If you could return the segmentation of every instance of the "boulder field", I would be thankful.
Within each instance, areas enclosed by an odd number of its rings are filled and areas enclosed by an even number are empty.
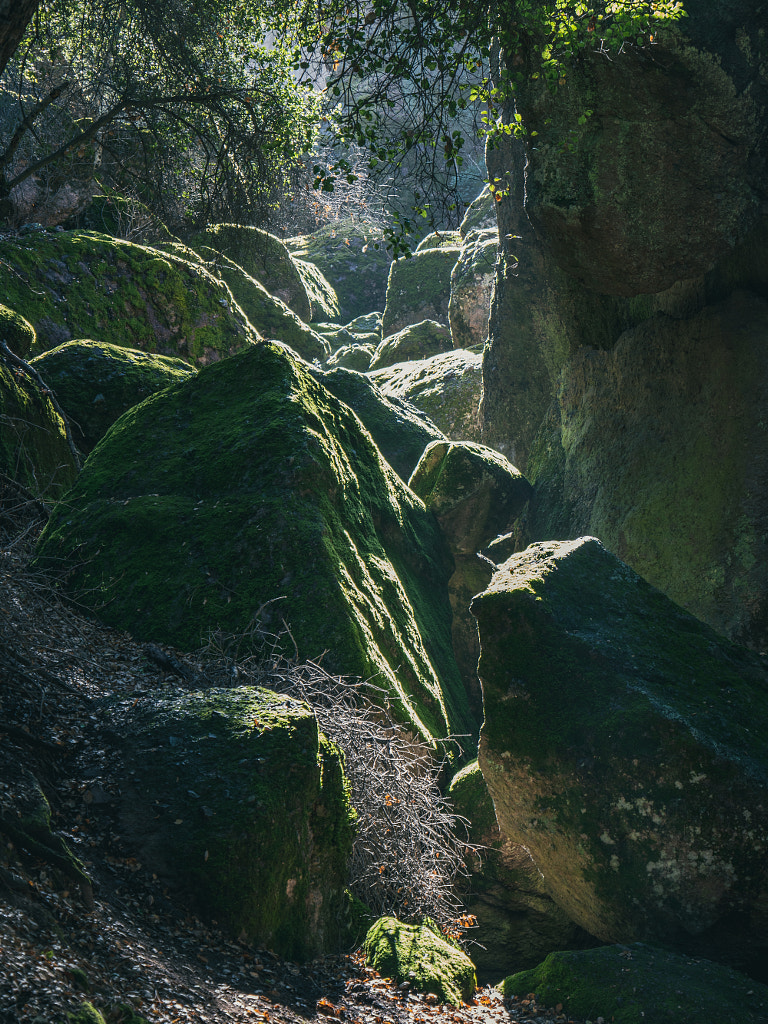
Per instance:
[[[122,416],[92,454],[66,500],[55,512],[39,544],[38,561],[52,568],[69,564],[68,589],[109,623],[131,630],[138,637],[169,642],[188,650],[197,648],[211,629],[245,633],[257,621],[276,633],[292,630],[282,641],[303,658],[322,658],[328,669],[375,679],[389,694],[396,715],[427,739],[476,730],[451,646],[451,612],[447,588],[452,558],[434,518],[383,459],[355,414],[312,377],[303,363],[280,345],[261,343],[145,400]]]
[[[485,592],[471,602],[480,631],[481,655],[478,670],[483,686],[485,716],[478,759],[494,803],[502,835],[528,848],[549,892],[575,923],[604,942],[651,941],[762,972],[768,943],[768,742],[763,725],[768,713],[768,665],[763,657],[728,643],[643,580],[592,537],[575,541],[536,544],[502,564]]]

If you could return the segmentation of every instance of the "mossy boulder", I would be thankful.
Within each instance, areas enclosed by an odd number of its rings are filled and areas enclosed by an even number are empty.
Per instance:
[[[31,363],[55,394],[59,403],[68,419],[75,444],[83,454],[88,454],[117,419],[126,411],[152,394],[192,376],[196,371],[182,360],[86,339],[65,343],[34,358]]]
[[[408,481],[425,449],[432,442],[445,439],[440,430],[423,414],[403,400],[385,396],[367,375],[339,367],[322,373],[315,373],[316,378],[332,393],[351,408],[358,416],[375,441],[381,453],[404,482]]]
[[[479,550],[508,528],[511,522],[520,515],[531,494],[531,485],[505,457],[489,448],[473,442],[432,441],[424,451],[409,481],[409,486],[435,514],[454,557],[454,572],[449,582],[449,592],[453,614],[452,637],[455,655],[478,715],[482,716],[482,696],[476,669],[480,651],[475,620],[469,610],[472,598],[486,588],[491,578],[492,568],[486,559],[477,557]]]
[[[251,277],[260,282],[270,294],[278,298],[306,323],[312,320],[310,299],[303,279],[284,243],[275,236],[259,228],[234,224],[215,224],[196,235],[189,241],[193,248],[210,248],[222,254],[239,266]]]
[[[486,230],[473,230],[468,233],[463,242],[460,254],[451,274],[451,290],[449,308],[450,329],[454,347],[465,348],[484,345],[487,340],[491,298],[495,276],[495,269],[498,250],[498,230],[494,227]]]
[[[768,413],[767,301],[747,292],[739,292],[685,320],[660,315],[623,334],[611,351],[579,350],[563,366],[557,399],[533,446],[528,471],[537,488],[524,526],[527,541],[594,535],[632,567],[679,604],[732,639],[763,649],[768,641],[768,473],[768,437],[764,428]]]
[[[74,458],[67,442],[63,421],[55,411],[49,398],[43,394],[38,384],[22,371],[0,360],[0,472],[43,500],[54,501],[74,481],[77,471]]]
[[[467,208],[459,229],[460,238],[464,239],[471,232],[477,230],[484,231],[488,229],[497,229],[496,216],[496,201],[486,185],[480,193]]]
[[[343,935],[340,928],[354,827],[341,755],[319,732],[316,718],[308,705],[265,689],[242,687],[111,702],[101,705],[101,714],[113,733],[124,738],[125,780],[120,808],[121,827],[137,856],[165,881],[183,890],[201,914],[215,920],[231,934],[293,959],[305,959],[338,949]]]
[[[382,320],[383,314],[377,310],[372,312],[358,316],[346,324],[346,329],[352,334],[360,340],[364,339],[367,340],[372,335],[377,335],[380,341],[382,334]]]
[[[701,1024],[705,1021],[721,1024],[763,1024],[768,1018],[768,987],[717,963],[681,955],[640,943],[615,945],[583,951],[553,952],[539,967],[507,977],[499,987],[505,996],[523,997],[533,992],[538,1002],[546,1006],[562,1005],[565,1013],[594,1020],[602,1018],[620,1024]]]
[[[301,657],[324,657],[327,668],[376,680],[391,693],[395,712],[427,738],[473,728],[450,644],[450,608],[446,586],[452,563],[435,519],[389,467],[354,413],[311,376],[305,364],[280,346],[262,342],[149,399],[125,413],[91,455],[64,505],[50,520],[38,550],[41,564],[71,567],[68,588],[104,619],[143,638],[195,649],[211,628],[245,632],[259,608],[265,625],[280,630],[283,619],[290,625]]]
[[[429,921],[419,924],[405,924],[392,917],[383,917],[373,925],[366,936],[363,948],[367,964],[379,973],[400,983],[409,981],[415,990],[434,993],[443,1002],[457,1007],[471,998],[476,988],[475,968],[469,957],[455,944],[443,936],[435,924]]]
[[[198,265],[154,249],[90,232],[78,231],[50,233],[44,231],[0,240],[0,260],[14,271],[3,275],[0,298],[34,325],[37,337],[33,355],[73,339],[97,335],[102,342],[178,357],[199,366],[231,354],[253,342],[256,336],[226,287]]]
[[[499,830],[493,805],[477,761],[473,761],[459,772],[451,782],[448,792],[455,811],[469,822],[468,841],[477,848],[465,857],[468,876],[461,893],[466,912],[477,917],[477,929],[470,934],[477,945],[473,947],[472,954],[479,980],[495,983],[508,973],[536,966],[552,950],[571,949],[594,944],[594,940],[576,926],[546,891],[543,879],[526,848],[503,837]]]
[[[453,246],[420,250],[408,257],[402,257],[392,263],[387,284],[386,303],[383,319],[383,336],[387,337],[410,325],[426,320],[431,320],[448,325],[451,281],[451,273],[460,253],[460,247]]]
[[[328,370],[343,368],[363,373],[368,370],[375,351],[374,346],[363,344],[353,343],[343,345],[336,349],[326,361],[325,365]]]
[[[331,320],[338,317],[340,313],[338,297],[332,285],[327,281],[319,267],[308,261],[293,258],[293,262],[301,277],[310,302],[310,321]]]
[[[396,333],[384,338],[377,347],[370,365],[371,371],[402,362],[423,359],[452,349],[450,327],[433,320],[425,320],[418,323],[409,325]]]
[[[764,963],[768,942],[768,739],[762,724],[768,716],[768,666],[762,657],[728,643],[633,572],[592,537],[575,541],[536,544],[505,562],[471,606],[479,625],[485,716],[478,757],[504,836],[527,846],[554,899],[575,922],[604,942],[653,941],[752,968]]]
[[[29,355],[36,342],[36,335],[33,326],[25,319],[13,310],[5,306],[0,305],[0,341],[4,341],[15,355],[23,359]]]
[[[483,393],[482,356],[466,350],[455,350],[422,360],[400,363],[371,372],[371,378],[387,396],[397,397],[411,403],[424,413],[452,440],[481,441],[480,416],[480,401]]]
[[[447,248],[454,249],[461,246],[462,238],[460,232],[456,231],[445,230],[432,232],[427,235],[419,242],[414,251],[419,252],[429,249],[436,249]]]
[[[330,223],[309,234],[287,239],[285,244],[295,258],[314,264],[333,288],[337,296],[339,305],[338,322],[344,323],[375,310],[384,309],[388,275],[391,262],[382,229],[372,222],[344,218]]]

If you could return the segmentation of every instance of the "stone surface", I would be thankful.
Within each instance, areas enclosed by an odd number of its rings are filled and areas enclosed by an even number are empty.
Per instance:
[[[22,372],[17,373],[0,360],[0,473],[47,503],[55,501],[74,480],[76,475],[75,462],[67,443],[63,421],[55,411],[48,397],[42,394],[39,385]],[[2,480],[2,492],[6,492],[8,484]],[[10,495],[18,498],[11,485]]]
[[[611,351],[579,350],[563,366],[556,404],[531,453],[527,473],[537,483],[523,542],[591,534],[671,598],[727,636],[765,650],[768,643],[768,437],[765,426],[768,421],[768,301],[741,291],[685,320],[659,315],[622,335]]]
[[[348,218],[332,222],[312,233],[287,239],[286,246],[295,257],[312,263],[317,266],[334,289],[339,301],[339,323],[346,323],[358,317],[384,308],[388,276],[391,260],[387,250],[382,229],[373,223]]]
[[[429,417],[447,437],[453,440],[480,441],[480,403],[482,392],[482,356],[465,350],[456,350],[423,360],[401,363],[371,373],[371,378],[386,395],[400,398],[414,405]]]
[[[704,1020],[723,1024],[763,1024],[768,1018],[768,987],[724,966],[698,958],[694,959],[640,943],[629,945],[614,945],[586,951],[552,953],[538,968],[506,978],[500,987],[505,996],[525,997],[532,991],[544,1006],[562,1005],[565,1012],[579,1016],[613,1021],[617,1024],[664,1024],[701,1024]]]
[[[474,729],[451,646],[447,581],[451,571],[450,555],[434,518],[389,467],[353,412],[310,376],[307,366],[278,345],[261,343],[128,410],[91,455],[64,507],[50,519],[39,553],[42,562],[72,569],[67,586],[104,619],[139,636],[194,649],[210,629],[246,632],[257,614],[266,627],[279,632],[288,621],[294,638],[282,637],[288,651],[297,643],[300,657],[316,659],[326,653],[323,664],[330,670],[376,679],[392,695],[393,713],[427,737]]]
[[[33,355],[75,338],[98,336],[102,342],[178,357],[194,365],[204,365],[252,344],[257,336],[239,308],[233,305],[230,290],[198,265],[168,253],[90,232],[77,231],[48,233],[43,231],[16,238],[7,237],[0,241],[0,259],[15,272],[3,275],[0,298],[33,324],[38,336]]]
[[[468,884],[461,894],[467,912],[477,917],[477,929],[469,933],[477,945],[471,948],[480,983],[497,983],[500,977],[535,966],[553,950],[582,948],[594,944],[594,940],[574,924],[546,891],[543,879],[526,848],[501,836],[492,802],[477,762],[474,761],[461,770],[450,783],[449,795],[456,812],[469,821],[468,841],[479,848],[467,855]]]
[[[474,229],[465,236],[459,257],[451,272],[451,290],[449,306],[449,319],[454,348],[467,348],[484,345],[487,340],[491,298],[495,275],[495,267],[498,249],[498,230],[494,227],[484,230]]]
[[[444,230],[432,232],[424,237],[418,244],[414,251],[419,252],[429,249],[435,249],[448,248],[453,249],[461,246],[462,239],[461,234],[457,231]]]
[[[282,301],[306,324],[311,320],[311,303],[303,278],[284,243],[275,236],[259,228],[234,224],[217,224],[196,235],[191,241],[192,248],[208,247],[226,256],[264,286],[269,293]]]
[[[87,455],[104,435],[112,424],[126,411],[152,394],[192,376],[197,371],[181,360],[90,340],[80,340],[67,343],[32,359],[32,364],[55,394],[69,421],[73,439],[80,452]]]
[[[492,195],[486,186],[467,208],[459,229],[459,234],[462,239],[475,230],[496,229],[496,203]]]
[[[768,744],[761,724],[768,712],[768,666],[763,658],[727,642],[649,585],[592,537],[571,542],[536,544],[506,562],[471,607],[478,620],[482,652],[478,669],[486,707],[478,758],[505,837],[528,847],[549,891],[573,921],[604,942],[655,941],[712,958],[729,960],[751,970],[764,963],[768,940]]]
[[[359,344],[355,343],[343,345],[334,351],[327,359],[325,365],[328,370],[343,368],[363,373],[368,370],[375,351],[374,345]]]
[[[324,276],[322,272],[314,263],[294,258],[293,262],[301,277],[310,302],[310,321],[330,320],[338,317],[340,313],[338,298],[333,287]]]
[[[454,571],[448,584],[453,616],[452,639],[455,655],[478,718],[483,717],[482,696],[476,670],[480,650],[475,619],[469,611],[472,598],[486,588],[491,579],[492,567],[487,560],[478,557],[478,551],[506,529],[521,512],[530,497],[531,487],[527,480],[499,453],[478,444],[443,440],[429,443],[408,482],[410,487],[436,516],[454,558]]]
[[[424,320],[418,323],[412,324],[384,338],[378,346],[371,361],[370,369],[375,370],[401,362],[425,359],[449,350],[452,348],[450,327],[433,320]]]
[[[376,922],[367,933],[363,948],[367,963],[380,974],[400,982],[410,982],[414,990],[435,993],[440,1001],[457,1007],[472,997],[476,987],[475,969],[472,962],[464,952],[441,934],[437,926],[428,921],[420,925],[403,923],[392,917],[385,917]]]
[[[449,319],[448,315],[451,283],[451,271],[459,256],[460,249],[456,246],[419,250],[409,257],[402,257],[392,263],[387,285],[386,302],[383,319],[383,334],[385,338],[412,324],[425,320],[432,320],[448,325]]]
[[[338,922],[346,902],[347,866],[355,827],[340,752],[318,732],[317,720],[308,705],[264,689],[243,687],[103,702],[100,711],[112,734],[122,737],[126,771],[119,812],[122,831],[137,857],[167,884],[182,891],[197,911],[217,921],[230,935],[269,948],[290,959],[307,959],[339,948],[343,933]]]
[[[12,352],[20,358],[25,359],[30,353],[36,343],[36,335],[33,326],[25,319],[13,310],[5,306],[0,305],[0,341],[4,341],[8,345]]]
[[[380,452],[404,482],[408,481],[425,449],[431,442],[444,439],[442,432],[423,414],[410,404],[398,398],[384,395],[367,375],[338,367],[315,375],[327,389],[356,413],[373,438]]]

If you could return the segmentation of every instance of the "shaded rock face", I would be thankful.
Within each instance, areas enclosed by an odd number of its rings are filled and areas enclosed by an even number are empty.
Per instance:
[[[452,349],[451,332],[449,327],[436,321],[427,319],[403,328],[396,333],[385,337],[377,347],[370,364],[370,370],[377,370],[400,362],[420,360]]]
[[[370,377],[387,396],[393,396],[411,403],[428,416],[446,436],[454,440],[480,441],[480,403],[482,391],[482,356],[465,350],[455,350],[422,360],[400,363],[371,372]]]
[[[703,1021],[717,1021],[721,1024],[762,1024],[768,1017],[768,988],[723,965],[683,956],[640,943],[628,945],[612,945],[581,952],[553,952],[538,968],[505,978],[500,987],[505,996],[525,997],[534,992],[537,1000],[546,1007],[562,1003],[569,1014],[594,1017],[598,1010],[605,1019],[621,1024],[644,1024],[648,1021],[673,1021],[677,1024],[699,1024]]]
[[[412,324],[428,319],[448,326],[451,283],[451,272],[461,252],[457,245],[417,250],[411,257],[402,257],[392,263],[387,286],[386,303],[383,319],[383,334],[385,338]]]
[[[40,387],[23,373],[17,373],[0,360],[0,473],[7,479],[2,482],[3,493],[9,485],[7,481],[18,484],[38,498],[48,501],[56,500],[73,482],[77,473],[74,459],[67,442],[64,425],[61,418],[55,411],[48,397],[43,395]],[[12,489],[11,496],[18,497]]]
[[[451,782],[449,795],[457,813],[470,820],[469,842],[483,848],[470,854],[467,859],[469,883],[462,896],[467,912],[477,917],[478,927],[472,934],[478,946],[472,948],[480,982],[497,983],[500,977],[535,966],[553,950],[582,948],[596,941],[578,928],[548,894],[542,877],[526,848],[503,837],[499,830],[493,805],[478,764],[475,760],[459,772]]]
[[[494,227],[489,229],[472,229],[465,237],[459,257],[451,272],[451,290],[449,308],[449,321],[454,348],[466,348],[483,344],[487,341],[491,298],[495,274],[495,267],[498,248],[498,230]]]
[[[768,82],[765,75],[768,57],[764,9],[754,0],[726,4],[700,0],[647,51],[626,52],[610,61],[590,55],[568,69],[565,84],[550,93],[528,78],[521,82],[516,102],[529,132],[538,131],[534,145],[511,144],[488,151],[489,173],[509,183],[510,192],[497,206],[501,249],[483,369],[483,440],[504,452],[537,485],[536,527],[529,540],[596,533],[629,564],[718,629],[761,648],[767,640],[759,577],[767,574],[760,525],[768,496],[761,472],[762,428],[752,429],[752,405],[760,403],[765,367],[756,352],[763,325],[758,303],[768,297]],[[706,521],[699,580],[694,583],[690,563],[672,554],[672,537],[681,537],[680,522]],[[724,441],[702,428],[701,387],[709,394]],[[714,486],[704,497],[693,464],[697,459]],[[748,381],[730,361],[737,351],[756,378]],[[734,476],[724,488],[718,473],[731,456]],[[744,432],[746,455],[737,454],[729,439]],[[666,549],[661,536],[669,528],[670,547]],[[648,460],[658,458],[655,480]],[[626,458],[634,464],[634,479],[626,469]]]
[[[592,537],[571,542],[538,544],[511,558],[495,574],[487,591],[473,601],[482,647],[479,670],[486,706],[478,758],[505,837],[528,847],[549,892],[575,923],[605,942],[654,941],[762,971],[768,942],[768,743],[761,725],[768,713],[768,669],[763,658],[729,644],[645,582]]]
[[[367,964],[375,969],[379,974],[390,977],[400,982],[409,981],[417,991],[435,993],[440,1001],[458,1007],[473,996],[476,986],[475,969],[471,960],[460,948],[442,935],[436,926],[428,921],[422,924],[407,924],[389,916],[378,920],[367,933],[363,947]]]
[[[506,529],[527,503],[531,490],[530,484],[501,454],[478,444],[440,440],[431,442],[424,451],[408,483],[410,487],[436,516],[454,559],[454,571],[448,584],[453,616],[452,637],[454,652],[479,720],[483,715],[482,696],[476,671],[479,651],[476,623],[469,610],[472,598],[486,588],[491,576],[491,567],[487,560],[478,557],[478,551]]]
[[[196,371],[183,361],[89,340],[80,340],[66,343],[33,359],[32,364],[55,393],[61,407],[69,420],[74,442],[83,454],[88,454],[117,419],[126,411],[150,395],[192,376]]]
[[[529,460],[529,472],[537,486],[525,525],[527,541],[591,534],[679,604],[726,635],[765,649],[768,644],[768,593],[766,586],[768,522],[768,436],[764,427],[768,420],[768,302],[743,291],[682,321],[660,314],[623,335],[611,351],[579,350],[564,367],[548,430],[542,430]]]
[[[451,616],[446,586],[452,560],[434,519],[385,462],[355,414],[312,377],[302,363],[280,346],[263,343],[147,400],[124,415],[90,457],[68,499],[67,512],[51,518],[40,548],[40,560],[53,559],[60,567],[75,556],[68,585],[106,620],[141,636],[195,649],[209,629],[245,632],[258,614],[266,627],[279,631],[284,620],[290,623],[301,657],[316,658],[326,652],[328,668],[376,680],[392,692],[395,712],[426,738],[474,728],[449,640]]]
[[[104,342],[180,358],[194,365],[204,365],[243,348],[256,340],[256,333],[235,304],[228,288],[199,266],[161,251],[90,232],[79,231],[48,233],[43,231],[17,238],[0,240],[0,259],[18,271],[4,276],[3,286],[8,303],[34,326],[38,338],[31,353],[36,354],[75,338],[97,336]]]
[[[338,323],[344,323],[369,313],[373,309],[384,309],[391,258],[388,254],[382,229],[374,224],[344,219],[330,223],[310,234],[287,239],[285,244],[294,257],[314,264],[334,289],[338,302]]]
[[[167,882],[185,891],[199,912],[215,919],[232,935],[295,959],[306,959],[340,948],[347,869],[354,827],[340,752],[318,732],[317,721],[307,705],[267,690],[246,687],[109,703],[101,709],[113,733],[124,738],[125,784],[120,807],[121,825],[142,860]]]

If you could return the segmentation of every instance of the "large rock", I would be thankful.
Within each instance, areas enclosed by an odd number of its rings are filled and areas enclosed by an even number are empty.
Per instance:
[[[473,996],[476,986],[475,969],[471,960],[458,946],[443,936],[435,924],[428,920],[421,924],[407,924],[390,917],[385,917],[376,922],[367,933],[363,948],[367,964],[380,973],[400,983],[409,983],[417,991],[434,993],[440,1001],[458,1007]]]
[[[373,438],[381,453],[404,482],[408,481],[425,449],[432,442],[445,439],[443,433],[423,414],[403,400],[385,394],[364,374],[339,367],[325,372],[313,371],[315,376],[334,395],[353,409]]]
[[[34,358],[31,363],[54,393],[69,422],[75,444],[83,454],[88,454],[112,425],[123,413],[149,396],[194,375],[196,371],[182,360],[147,353],[91,340],[71,341]]]
[[[370,373],[371,378],[387,396],[393,396],[411,403],[423,412],[452,440],[480,441],[480,403],[482,395],[482,355],[464,350],[456,350],[422,360],[400,363]]]
[[[525,847],[502,836],[499,830],[493,805],[478,764],[476,760],[461,770],[450,783],[449,792],[455,811],[469,822],[468,839],[474,848],[465,858],[469,881],[460,894],[466,911],[477,919],[477,928],[470,933],[477,945],[471,950],[480,982],[497,983],[500,977],[535,966],[553,950],[575,949],[594,944],[594,940],[573,923],[547,892],[543,878]]]
[[[326,225],[312,233],[287,239],[285,244],[295,258],[314,263],[334,289],[339,303],[338,321],[344,323],[375,310],[384,309],[389,270],[391,262],[382,229],[373,223],[346,218]]]
[[[242,940],[265,946],[291,959],[305,959],[339,949],[343,934],[344,891],[354,828],[341,754],[319,733],[315,715],[307,705],[267,690],[245,687],[119,701],[102,706],[101,713],[112,735],[122,736],[125,761],[120,806],[121,828],[138,857],[166,883],[181,888],[199,911]]]
[[[768,371],[768,302],[749,293],[738,293],[684,321],[660,315],[625,333],[611,351],[579,350],[564,365],[556,403],[529,459],[528,472],[536,484],[536,496],[526,523],[526,541],[595,534],[624,561],[677,602],[724,634],[764,650],[768,641]]]
[[[449,582],[449,592],[453,614],[452,637],[455,655],[479,719],[483,716],[482,699],[476,668],[480,651],[476,623],[469,610],[472,598],[486,588],[491,578],[492,567],[486,558],[477,557],[479,550],[505,531],[526,505],[531,493],[531,485],[503,456],[489,448],[469,442],[441,441],[432,441],[425,450],[408,483],[410,487],[436,516],[454,558],[454,571]]]
[[[200,266],[158,250],[90,232],[79,231],[50,233],[44,231],[0,240],[0,260],[13,271],[4,275],[0,297],[34,326],[37,336],[33,355],[75,338],[98,336],[103,342],[181,358],[195,365],[207,364],[251,344],[258,337],[233,300],[228,288]]]
[[[768,1018],[768,987],[724,966],[697,958],[691,958],[640,943],[629,945],[615,945],[579,952],[553,952],[538,968],[507,977],[499,987],[505,996],[526,999],[532,992],[543,1007],[561,1006],[567,1014],[624,1024],[647,1024],[653,1022],[676,1024],[701,1024],[704,1020],[722,1024],[763,1024]]]
[[[74,457],[67,442],[64,423],[39,385],[14,366],[10,367],[0,358],[0,470],[2,489],[0,493],[4,496],[8,487],[14,504],[18,504],[18,494],[13,487],[14,482],[36,497],[48,502],[56,501],[74,480],[77,472]]]
[[[306,365],[279,346],[263,342],[146,401],[123,415],[90,457],[66,503],[49,521],[39,552],[42,563],[70,566],[69,588],[105,620],[140,636],[194,649],[210,629],[246,632],[256,616],[277,632],[287,621],[301,657],[324,658],[329,669],[376,679],[392,695],[393,711],[426,737],[474,728],[450,643],[450,606],[446,589],[452,561],[434,519],[385,462],[355,414],[308,374]]]
[[[433,320],[425,320],[403,328],[397,332],[384,338],[378,346],[370,363],[370,370],[380,369],[401,362],[420,360],[451,350],[452,346],[450,327]]]
[[[34,328],[28,321],[13,310],[0,304],[0,340],[4,341],[15,355],[23,359],[29,355],[36,342],[36,334]]]
[[[454,348],[467,348],[484,345],[487,339],[491,299],[495,275],[496,260],[499,246],[497,229],[493,227],[485,230],[476,229],[468,232],[463,242],[459,257],[452,270],[449,309],[450,329]]]
[[[572,542],[538,544],[509,559],[495,574],[487,591],[473,601],[482,647],[479,669],[486,709],[478,757],[504,836],[528,847],[550,893],[574,921],[605,942],[656,941],[754,969],[764,963],[768,942],[768,745],[763,724],[768,714],[768,667],[763,658],[727,643],[643,580],[591,537]]]
[[[308,261],[293,258],[293,262],[301,277],[310,302],[310,318],[311,322],[336,319],[340,314],[339,302],[334,288],[327,280],[320,269],[315,264]]]
[[[448,325],[452,269],[460,255],[460,248],[456,245],[417,250],[412,256],[400,258],[392,263],[387,285],[386,302],[383,319],[383,336],[387,337],[410,325],[426,320],[431,320]]]
[[[269,293],[282,301],[306,324],[311,320],[311,303],[303,278],[284,243],[274,235],[255,227],[233,224],[216,224],[195,235],[191,243],[194,248],[207,247],[226,256],[264,286]]]

